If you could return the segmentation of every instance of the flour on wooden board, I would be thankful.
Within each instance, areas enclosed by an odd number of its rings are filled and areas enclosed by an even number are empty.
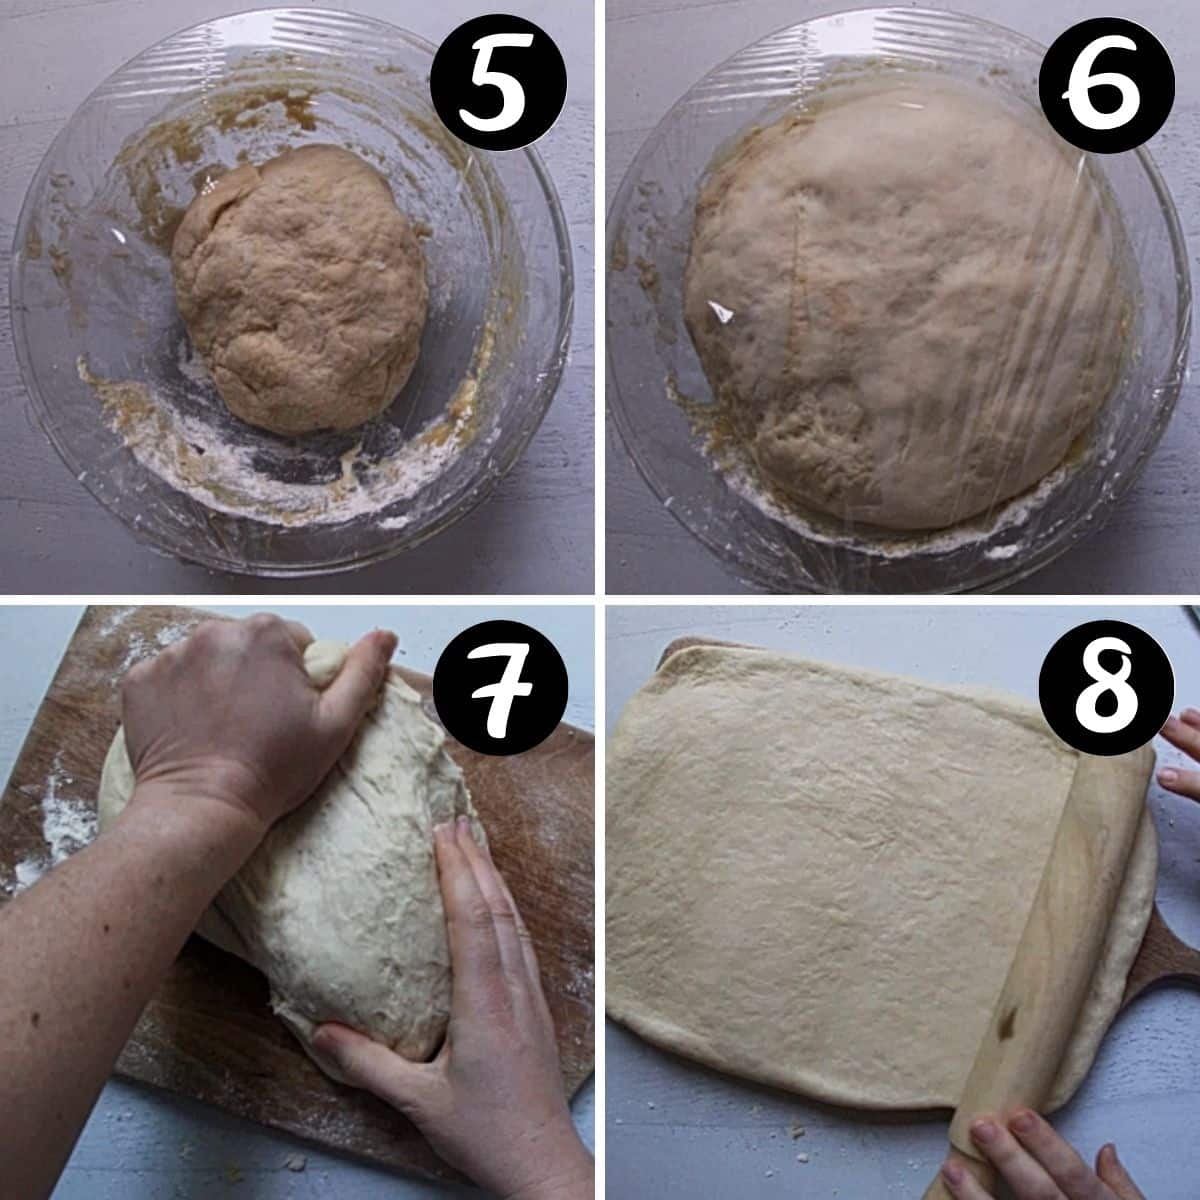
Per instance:
[[[148,637],[136,632],[128,637],[126,654],[116,669],[112,682],[114,688],[118,685],[125,674],[137,663],[153,656],[163,649],[187,637],[193,631],[194,623],[165,624],[153,637]]]
[[[72,785],[76,780],[62,768],[62,751],[55,753],[51,769],[45,781],[41,804],[42,814],[42,836],[47,848],[41,855],[34,855],[16,864],[13,884],[6,890],[15,895],[32,885],[48,870],[93,840],[97,830],[96,811],[84,800],[63,794],[62,787]]]

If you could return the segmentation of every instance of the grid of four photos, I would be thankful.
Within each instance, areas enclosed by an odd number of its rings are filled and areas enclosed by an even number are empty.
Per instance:
[[[821,1197],[869,1200],[1195,1200],[1200,1099],[1200,563],[1189,479],[1199,423],[1191,357],[1200,12],[1177,0],[852,3],[836,0],[526,0],[498,13],[472,3],[0,0],[1,255],[0,651],[0,1200],[493,1196],[503,1200]]]

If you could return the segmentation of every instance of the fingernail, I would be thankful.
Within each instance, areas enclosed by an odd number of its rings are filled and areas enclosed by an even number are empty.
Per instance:
[[[1157,778],[1159,783],[1165,787],[1172,787],[1176,785],[1178,781],[1178,772],[1172,768],[1167,768],[1158,772]]]
[[[453,836],[454,826],[452,822],[443,822],[434,826],[433,834],[435,841],[445,841]]]
[[[1177,731],[1180,725],[1180,720],[1173,715],[1168,717],[1163,726],[1163,730]]]
[[[1184,709],[1181,715],[1184,720],[1193,721],[1200,720],[1200,712],[1191,707]]]
[[[949,1182],[956,1185],[963,1181],[964,1173],[962,1166],[958,1163],[954,1161],[947,1161],[942,1168],[942,1173]]]
[[[1014,1132],[1026,1134],[1030,1132],[1034,1129],[1035,1121],[1033,1114],[1027,1111],[1022,1111],[1015,1115],[1010,1122],[1010,1127]]]
[[[457,826],[460,831],[469,831],[470,827],[470,818],[464,814],[460,814],[457,818]]]
[[[997,1137],[999,1130],[996,1124],[989,1120],[982,1120],[973,1123],[970,1128],[971,1135],[974,1140],[982,1142],[991,1142]]]

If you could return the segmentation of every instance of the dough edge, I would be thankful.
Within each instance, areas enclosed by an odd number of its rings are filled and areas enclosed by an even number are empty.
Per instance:
[[[1157,837],[1149,809],[1144,810],[1088,997],[1060,1066],[1046,1110],[1051,1113],[1068,1102],[1089,1072],[1104,1036],[1120,1008],[1128,974],[1139,949],[1153,910],[1158,860]],[[705,1038],[644,1008],[633,990],[609,976],[606,991],[606,1014],[653,1044],[721,1072],[804,1095],[826,1103],[865,1110],[905,1112],[956,1108],[959,1097],[930,1097],[927,1102],[902,1105],[880,1101],[866,1092],[844,1087],[817,1072],[793,1071],[751,1055],[743,1057],[719,1051]],[[1039,708],[1031,702],[995,689],[973,685],[937,684],[884,672],[815,661],[783,651],[686,639],[683,645],[671,645],[653,677],[638,691],[671,686],[676,676],[687,676],[708,658],[745,655],[777,657],[868,682],[904,680],[932,691],[972,701],[1028,725],[1045,726]],[[613,734],[614,746],[621,733],[619,720]]]

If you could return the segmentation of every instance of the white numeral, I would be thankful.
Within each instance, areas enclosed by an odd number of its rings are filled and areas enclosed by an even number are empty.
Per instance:
[[[1082,659],[1084,670],[1096,682],[1086,687],[1077,699],[1075,711],[1076,719],[1083,728],[1097,734],[1114,733],[1126,728],[1136,716],[1139,702],[1136,692],[1126,682],[1131,672],[1130,647],[1119,638],[1107,636],[1095,639],[1086,647]],[[1099,654],[1106,649],[1120,651],[1122,656],[1122,666],[1117,674],[1106,672],[1099,662]],[[1111,692],[1116,699],[1116,710],[1110,716],[1102,716],[1097,712],[1096,703],[1104,692]]]
[[[1072,69],[1067,90],[1062,97],[1068,101],[1075,119],[1083,126],[1098,131],[1115,129],[1126,124],[1136,116],[1140,106],[1140,92],[1134,81],[1125,75],[1115,72],[1090,73],[1099,54],[1108,49],[1121,49],[1136,51],[1137,45],[1131,38],[1121,35],[1107,35],[1094,40],[1081,52]],[[1101,113],[1092,104],[1090,94],[1092,88],[1106,85],[1118,88],[1122,98],[1120,106],[1113,113]]]
[[[503,98],[502,110],[493,118],[479,118],[465,109],[459,109],[459,116],[466,125],[479,132],[501,132],[517,124],[524,113],[526,102],[525,93],[519,81],[509,74],[489,69],[493,50],[497,48],[526,48],[532,45],[535,35],[531,32],[524,33],[496,34],[481,37],[471,47],[478,52],[472,75],[472,83],[478,86],[493,86],[499,89]]]
[[[468,659],[481,659],[495,657],[508,657],[508,662],[500,680],[496,683],[480,687],[472,693],[471,699],[492,699],[486,726],[487,733],[492,739],[503,740],[507,734],[507,725],[513,700],[517,697],[528,697],[531,693],[533,684],[519,680],[530,648],[529,643],[492,643],[474,649],[467,654]]]

